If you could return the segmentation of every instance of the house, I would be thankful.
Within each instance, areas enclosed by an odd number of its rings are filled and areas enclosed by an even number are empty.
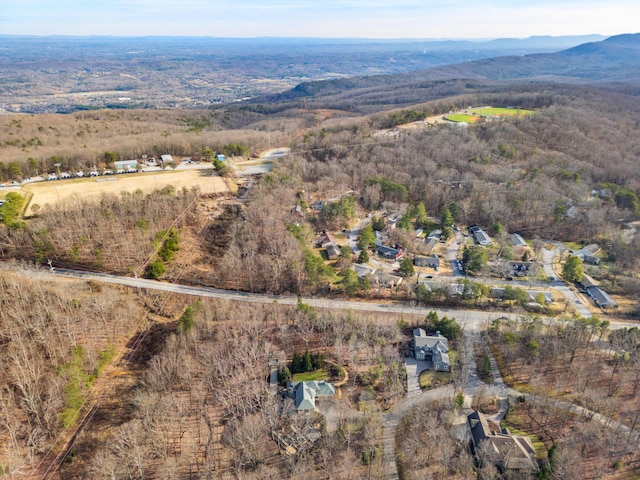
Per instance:
[[[316,242],[316,243],[318,247],[322,248],[326,248],[330,245],[332,244],[336,245],[336,241],[334,237],[331,233],[327,232]]]
[[[160,159],[162,164],[173,163],[173,159],[171,155],[165,154],[166,155],[161,155]]]
[[[316,399],[320,397],[326,397],[335,395],[335,388],[333,384],[323,381],[304,381],[293,384],[293,394],[294,404],[297,411],[316,411]]]
[[[429,267],[438,270],[440,266],[440,259],[435,256],[431,257],[415,257],[413,260],[413,265],[421,267]]]
[[[527,436],[509,434],[507,430],[503,430],[496,424],[490,421],[480,412],[475,411],[466,417],[470,429],[474,454],[479,461],[486,460],[478,458],[480,452],[486,453],[496,464],[500,469],[518,472],[534,472],[538,470],[535,454],[535,450],[531,441]]]
[[[359,279],[360,278],[364,278],[370,275],[374,275],[376,273],[376,269],[367,265],[363,264],[355,264],[351,267],[356,273]]]
[[[429,238],[428,236],[425,240],[426,244],[426,249],[429,253],[430,252],[437,246],[439,242],[439,238],[433,237]]]
[[[588,294],[600,308],[604,309],[613,308],[617,308],[617,303],[610,297],[608,293],[599,287],[595,286],[587,287],[587,292]]]
[[[391,288],[398,286],[402,283],[403,279],[402,277],[391,275],[383,271],[376,271],[373,277],[373,283],[379,286]]]
[[[401,259],[403,255],[402,250],[382,245],[377,247],[377,251],[380,256],[387,259],[397,260]]]
[[[523,238],[518,234],[515,234],[515,233],[510,235],[510,241],[513,247],[527,247],[527,245]]]
[[[433,336],[427,336],[425,331],[419,327],[413,330],[413,343],[415,358],[418,360],[424,360],[431,361],[435,371],[450,371],[450,366],[448,340],[438,332]]]
[[[477,226],[473,226],[469,228],[470,235],[472,235],[476,243],[482,246],[486,246],[491,245],[492,241],[486,232]]]
[[[326,249],[327,255],[329,259],[334,259],[340,256],[341,254],[341,249],[335,243],[331,243],[326,246]]]
[[[584,247],[579,250],[572,253],[571,255],[579,258],[585,263],[596,265],[600,264],[600,259],[597,255],[601,250],[600,246],[596,244],[591,244]]]

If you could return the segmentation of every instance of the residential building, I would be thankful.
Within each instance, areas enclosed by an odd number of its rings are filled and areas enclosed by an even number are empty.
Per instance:
[[[332,396],[335,394],[335,388],[333,384],[323,381],[306,381],[293,384],[293,392],[294,404],[298,412],[299,411],[313,411],[317,410],[316,403],[317,398]]]
[[[429,267],[438,270],[440,266],[440,261],[439,257],[434,256],[432,257],[415,257],[413,260],[413,265],[421,267]]]
[[[510,235],[510,240],[511,244],[515,247],[527,247],[527,244],[522,237],[518,234],[514,234],[516,233]]]
[[[413,342],[415,357],[418,360],[424,360],[431,361],[435,371],[450,371],[450,366],[448,340],[438,332],[433,336],[427,336],[425,331],[419,327],[413,330]]]
[[[377,247],[378,254],[382,257],[388,259],[397,260],[401,259],[403,255],[402,250],[382,245]]]
[[[480,412],[475,411],[468,416],[468,424],[471,431],[472,443],[475,456],[480,461],[487,461],[487,458],[479,458],[479,452],[485,453],[500,469],[525,473],[530,473],[538,470],[535,454],[535,450],[531,441],[528,436],[512,435],[502,429],[496,424],[490,421]],[[488,441],[488,446],[484,444]]]

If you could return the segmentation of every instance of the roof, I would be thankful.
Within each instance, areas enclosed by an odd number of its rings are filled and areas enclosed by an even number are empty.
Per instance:
[[[589,276],[585,274],[584,274],[582,279],[580,282],[583,287],[587,289],[590,287],[600,285],[594,279]]]
[[[330,243],[330,244],[326,246],[327,254],[329,258],[334,258],[340,255],[341,251],[339,247],[334,243]]]
[[[439,268],[440,264],[440,259],[437,257],[415,257],[413,261],[414,265],[419,266],[428,266],[434,268]]]
[[[511,470],[519,470],[534,471],[538,469],[535,459],[535,451],[530,439],[526,436],[514,435],[502,432],[499,426],[493,422],[489,421],[485,416],[475,410],[472,414],[468,415],[468,423],[470,428],[474,446],[477,448],[484,442],[489,441],[495,453],[501,456],[504,463],[504,467]]]
[[[595,286],[587,287],[587,292],[594,300],[598,305],[603,307],[606,306],[617,306],[616,302],[610,297],[608,293],[599,287]]]
[[[331,396],[335,394],[335,388],[333,384],[323,381],[305,381],[294,384],[295,394],[294,401],[297,411],[314,410],[316,409],[315,401],[317,397]]]
[[[376,271],[376,269],[365,264],[354,264],[352,268],[356,273],[359,278],[363,278],[369,275],[374,275]]]
[[[311,386],[307,384],[309,382],[299,382],[295,387],[295,405],[297,410],[315,410],[315,390]]]
[[[162,162],[173,162],[173,159],[171,155],[165,154],[166,155],[161,155],[160,159],[161,157]]]
[[[518,234],[515,234],[515,233],[510,236],[510,240],[513,246],[518,247],[522,247],[527,246],[527,245],[523,238]]]
[[[473,234],[475,239],[478,244],[482,245],[486,245],[491,244],[491,240],[487,234],[482,229],[478,229],[473,232]]]
[[[390,258],[395,258],[402,254],[402,251],[391,247],[384,246],[380,245],[382,246],[378,246],[377,250],[380,255]]]
[[[414,343],[415,347],[426,347],[430,349],[437,349],[443,353],[448,353],[448,342],[447,338],[441,335],[431,336],[426,335],[426,332],[421,328],[417,328],[413,330],[414,339]]]

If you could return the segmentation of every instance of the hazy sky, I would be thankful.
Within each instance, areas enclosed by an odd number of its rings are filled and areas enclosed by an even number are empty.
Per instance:
[[[640,0],[630,0],[392,0],[269,0],[77,0],[0,0],[0,34],[125,35],[166,35],[239,37],[274,36],[401,38],[474,38],[523,37],[534,35],[567,35],[595,33],[609,35],[640,32]]]

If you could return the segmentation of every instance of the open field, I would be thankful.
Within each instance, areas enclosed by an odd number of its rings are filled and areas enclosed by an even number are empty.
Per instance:
[[[480,120],[480,117],[476,115],[473,115],[457,113],[456,114],[446,115],[444,118],[447,120],[454,122],[459,122],[474,123]]]
[[[114,176],[107,179],[103,177],[98,180],[94,178],[62,180],[23,185],[21,189],[5,189],[9,191],[17,191],[32,196],[25,215],[33,214],[34,205],[41,207],[55,204],[73,199],[80,201],[92,197],[98,197],[104,193],[119,195],[123,192],[132,192],[140,189],[144,192],[148,192],[168,186],[173,186],[176,190],[198,186],[203,193],[214,193],[227,192],[229,188],[221,177],[215,176],[212,169],[192,169],[166,172],[153,172],[122,176]]]
[[[474,123],[478,121],[483,117],[518,116],[526,116],[536,113],[530,110],[509,108],[489,107],[482,107],[478,108],[474,108],[465,110],[461,113],[453,113],[444,117],[447,121],[458,122]]]
[[[535,113],[534,111],[523,109],[505,108],[487,107],[481,107],[483,108],[471,109],[468,112],[469,114],[485,116],[520,116],[531,115]]]

